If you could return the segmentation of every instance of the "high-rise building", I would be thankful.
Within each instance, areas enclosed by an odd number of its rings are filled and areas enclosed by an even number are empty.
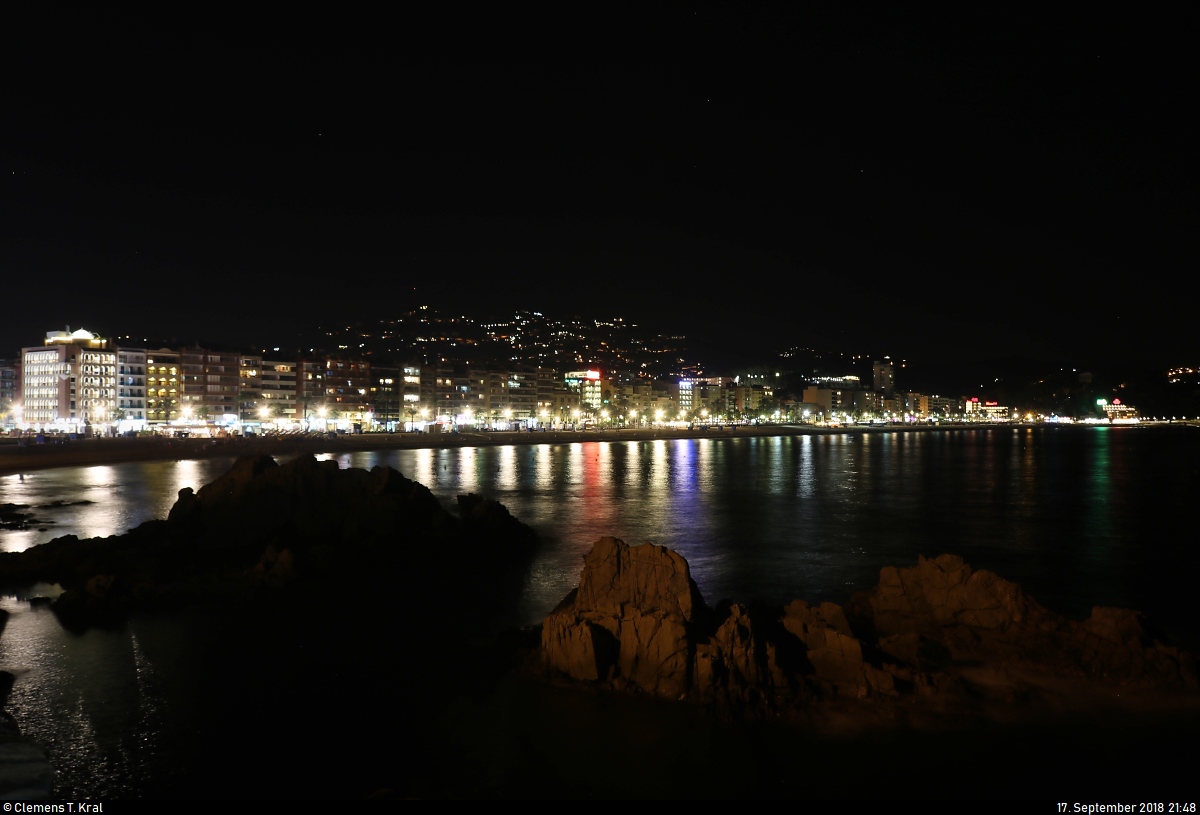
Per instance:
[[[0,360],[0,424],[15,423],[17,413],[19,412],[21,395],[19,391],[19,364],[10,360]]]
[[[894,388],[894,366],[889,357],[884,357],[884,361],[873,361],[873,389],[887,396],[892,395]]]
[[[263,359],[261,363],[260,386],[261,403],[260,408],[260,418],[265,417],[262,407],[266,407],[265,418],[280,424],[290,424],[302,421],[303,417],[297,407],[297,364],[292,361]]]
[[[143,349],[117,347],[117,404],[114,418],[123,430],[141,430],[145,428],[147,417],[147,351]]]
[[[72,332],[68,330],[47,332],[43,346],[22,348],[23,374],[22,402],[23,422],[34,425],[53,426],[66,432],[79,432],[112,420],[116,406],[116,377],[117,355],[106,340],[84,329]]]
[[[166,348],[146,351],[146,399],[147,421],[152,424],[163,424],[181,418],[180,390],[181,382],[179,352]]]
[[[227,352],[193,346],[179,350],[181,408],[185,418],[221,423],[229,423],[236,420],[239,410],[239,401],[242,355],[235,352]]]

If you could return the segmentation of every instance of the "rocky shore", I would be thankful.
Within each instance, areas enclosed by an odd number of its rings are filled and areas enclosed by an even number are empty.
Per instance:
[[[1047,610],[1013,584],[988,571],[975,571],[955,555],[920,560],[916,567],[885,567],[875,588],[854,595],[844,606],[828,602],[815,606],[798,599],[781,608],[749,606],[730,601],[708,608],[691,579],[687,562],[675,552],[649,544],[633,548],[615,538],[603,538],[587,554],[579,585],[544,621],[536,667],[546,678],[572,681],[597,688],[687,702],[725,715],[766,717],[821,727],[850,716],[864,726],[878,723],[939,726],[950,721],[1012,721],[1028,715],[1042,718],[1081,702],[1133,696],[1179,701],[1200,710],[1200,691],[1194,655],[1162,643],[1142,615],[1127,609],[1094,608],[1089,619],[1074,622]]]

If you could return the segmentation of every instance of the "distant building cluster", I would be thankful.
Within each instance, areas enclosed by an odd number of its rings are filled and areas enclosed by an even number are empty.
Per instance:
[[[642,342],[620,333],[628,328],[622,321],[595,322],[599,336],[578,325],[553,324],[536,314],[519,315],[511,321],[486,324],[420,317],[415,333],[404,339],[398,321],[373,334],[359,331],[360,342],[338,341],[334,352],[287,355],[191,346],[145,347],[112,341],[85,330],[48,331],[40,345],[22,348],[18,359],[0,363],[0,422],[6,428],[67,433],[134,434],[148,432],[184,432],[202,434],[250,434],[268,432],[442,431],[461,428],[518,429],[767,422],[795,422],[830,425],[958,420],[1001,421],[1030,418],[994,401],[908,392],[898,387],[891,359],[875,360],[869,384],[857,375],[813,375],[782,388],[779,372],[713,376],[675,355],[676,374],[653,376],[648,372],[656,356],[675,354],[674,337]],[[1118,401],[1103,408],[1110,421],[1136,421],[1136,410]],[[432,354],[412,353],[419,343],[439,343]],[[401,353],[422,360],[394,363]]]

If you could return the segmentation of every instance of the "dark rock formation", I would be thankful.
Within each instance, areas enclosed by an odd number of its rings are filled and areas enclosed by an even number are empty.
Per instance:
[[[932,559],[921,558],[916,568],[884,568],[877,587],[854,595],[846,609],[854,628],[878,642],[881,649],[901,662],[930,665],[929,653],[943,654],[951,661],[997,662],[1055,673],[1084,675],[1130,686],[1197,686],[1195,657],[1158,641],[1141,614],[1132,610],[1095,607],[1089,620],[1078,622],[1065,619],[1025,596],[1020,587],[987,571],[975,571],[957,556],[945,555]]]
[[[1024,595],[1019,587],[987,571],[974,571],[954,555],[921,560],[915,568],[884,568],[878,587],[855,595],[845,607],[794,601],[784,608],[756,608],[734,603],[716,613],[705,607],[682,556],[653,545],[635,547],[605,537],[587,554],[579,586],[544,620],[539,668],[547,676],[672,699],[689,700],[732,713],[812,720],[837,706],[856,705],[878,720],[991,716],[1001,707],[1020,700],[1031,709],[1053,697],[1057,705],[1077,694],[1103,694],[1112,689],[1180,690],[1194,703],[1198,700],[1195,657],[1157,640],[1136,611],[1096,608],[1087,621],[1075,622],[1056,615]]]
[[[447,513],[430,490],[390,468],[340,469],[336,462],[302,457],[281,466],[267,455],[240,458],[228,472],[196,492],[184,488],[166,520],[149,522],[124,535],[82,540],[66,536],[19,553],[0,554],[0,581],[7,584],[58,583],[66,590],[52,605],[64,624],[74,629],[117,622],[131,611],[207,603],[253,602],[287,592],[297,595],[324,591],[332,580],[352,580],[389,599],[399,594],[412,602],[441,602],[446,596],[469,597],[473,602],[456,606],[478,612],[498,597],[512,594],[536,547],[536,535],[497,503],[472,496],[460,498],[461,519]]]
[[[47,522],[39,519],[29,513],[21,511],[30,508],[26,505],[20,504],[5,503],[0,505],[0,529],[13,530],[24,530],[36,527]]]

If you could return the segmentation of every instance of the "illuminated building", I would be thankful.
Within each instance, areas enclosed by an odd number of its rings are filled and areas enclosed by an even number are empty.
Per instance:
[[[296,362],[294,371],[285,372],[295,376],[297,417],[310,422],[314,416],[322,416],[346,429],[352,424],[361,425],[372,412],[372,388],[377,387],[372,381],[372,366],[365,360],[340,357],[325,357],[314,359],[301,359]]]
[[[181,406],[185,413],[193,418],[218,423],[231,423],[237,419],[241,364],[241,354],[193,346],[180,349],[179,358]]]
[[[259,421],[258,413],[259,403],[262,398],[262,386],[263,360],[261,356],[243,354],[240,359],[239,382],[238,413],[240,422]]]
[[[117,347],[117,402],[114,420],[120,423],[121,428],[127,430],[137,430],[144,429],[147,418],[147,353],[144,349],[124,348]]]
[[[24,423],[39,425],[57,425],[70,432],[77,432],[94,424],[105,424],[111,419],[116,405],[116,377],[117,355],[107,341],[83,329],[72,332],[68,330],[48,332],[43,346],[22,348],[23,373],[22,406]]]
[[[1135,423],[1139,421],[1139,417],[1137,409],[1131,405],[1125,404],[1119,399],[1115,399],[1110,402],[1102,399],[1099,403],[1110,422],[1115,424],[1128,423]]]
[[[0,360],[0,420],[7,423],[10,419],[15,423],[16,410],[20,403],[19,376],[20,366],[12,361]]]
[[[146,351],[146,404],[147,420],[152,424],[163,424],[181,418],[180,397],[180,354],[176,351],[165,348]]]
[[[1012,413],[1011,409],[994,401],[980,401],[978,397],[972,397],[964,402],[963,411],[969,418],[979,421],[1008,421],[1011,417]]]
[[[599,411],[611,401],[612,383],[602,378],[600,371],[595,370],[567,372],[564,376],[564,381],[567,389],[578,393],[581,408],[585,410]],[[608,395],[606,399],[605,393],[607,389]]]

